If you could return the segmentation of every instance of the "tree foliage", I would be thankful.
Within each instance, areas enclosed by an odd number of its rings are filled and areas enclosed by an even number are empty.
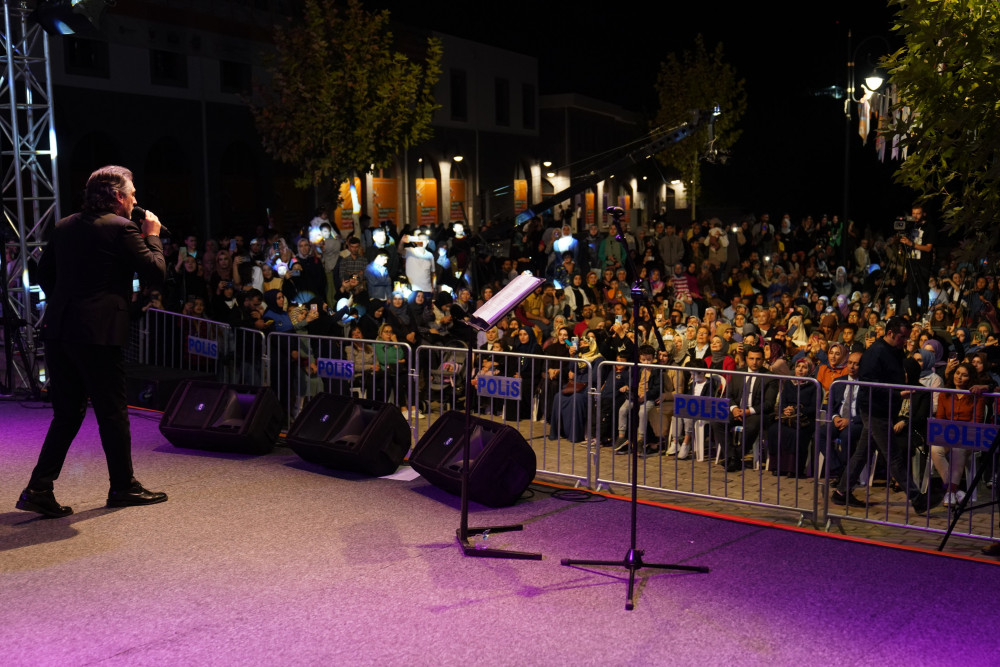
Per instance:
[[[741,135],[738,125],[746,109],[746,99],[743,79],[738,77],[736,70],[724,60],[723,47],[720,42],[710,54],[706,48],[703,39],[699,33],[693,51],[686,50],[679,56],[671,53],[661,65],[656,85],[659,98],[659,108],[656,118],[657,127],[672,128],[691,119],[693,110],[710,110],[718,104],[723,114],[716,119],[714,129],[715,141],[714,148],[724,155]],[[695,135],[675,144],[659,155],[659,160],[678,171],[689,192],[697,193],[700,173],[699,152],[703,151],[708,140],[708,128],[703,126]]]
[[[996,222],[1000,217],[1000,86],[1000,5],[994,0],[890,0],[897,8],[894,30],[904,38],[904,46],[886,59],[892,81],[898,88],[897,117],[889,126],[888,135],[902,134],[907,156],[896,173],[896,181],[918,192],[920,200],[940,208],[948,232],[962,234],[967,249],[978,253],[997,248]]]
[[[342,7],[330,0],[305,0],[301,19],[275,29],[275,56],[268,70],[271,79],[267,84],[257,83],[251,109],[265,149],[277,159],[296,166],[301,172],[295,183],[298,187],[321,186],[327,190],[354,175],[389,166],[400,150],[430,138],[432,113],[438,107],[431,92],[439,77],[442,49],[439,40],[429,38],[424,63],[413,62],[405,55],[392,50],[393,36],[388,30],[389,12],[367,12],[358,0],[349,0]]]

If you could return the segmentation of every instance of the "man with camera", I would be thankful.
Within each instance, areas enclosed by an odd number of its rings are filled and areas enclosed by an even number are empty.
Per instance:
[[[911,208],[911,220],[906,230],[900,237],[899,241],[907,250],[907,290],[910,313],[916,319],[928,309],[929,287],[929,279],[931,274],[934,246],[936,242],[936,232],[926,219],[922,206],[916,205]]]
[[[129,219],[136,204],[132,173],[120,166],[106,166],[92,173],[86,184],[84,210],[57,222],[38,265],[39,282],[47,296],[48,304],[42,333],[50,379],[49,393],[53,410],[53,418],[31,477],[15,506],[19,509],[58,518],[72,514],[72,508],[57,503],[52,488],[60,473],[69,448],[83,422],[89,397],[93,405],[108,466],[110,483],[107,505],[113,507],[154,504],[168,500],[165,493],[148,491],[133,476],[123,351],[129,335],[128,303],[131,296],[134,272],[146,283],[162,283],[166,270],[159,233],[162,225],[153,213],[146,211],[140,227]]]

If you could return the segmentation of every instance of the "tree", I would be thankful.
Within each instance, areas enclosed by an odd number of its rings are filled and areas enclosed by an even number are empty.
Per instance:
[[[724,61],[722,43],[717,44],[712,54],[707,51],[701,34],[696,37],[694,51],[684,51],[682,55],[672,54],[661,65],[656,85],[659,98],[659,108],[656,118],[656,125],[665,129],[674,127],[691,119],[694,110],[710,110],[718,104],[722,113],[715,121],[714,132],[715,140],[714,149],[724,155],[738,139],[741,133],[737,126],[746,109],[746,100],[743,79],[738,77],[735,69]],[[699,152],[703,151],[708,139],[708,127],[702,127],[697,133],[665,150],[659,157],[662,163],[677,170],[689,193],[697,196],[700,180]]]
[[[1000,94],[1000,8],[994,0],[890,0],[898,6],[894,29],[903,37],[904,46],[887,58],[892,80],[899,93],[888,131],[887,141],[899,134],[908,153],[895,174],[896,181],[918,192],[918,201],[940,208],[946,231],[953,235],[961,233],[967,254],[982,254],[997,249],[999,237],[995,231],[1000,215]]]
[[[349,0],[342,9],[330,0],[305,0],[301,20],[275,29],[275,56],[269,69],[270,83],[255,85],[256,97],[249,104],[265,149],[277,159],[296,166],[301,172],[295,183],[299,187],[319,186],[331,198],[337,198],[337,186],[352,176],[390,165],[400,150],[430,138],[432,113],[438,107],[431,92],[440,75],[441,45],[439,39],[429,39],[422,65],[391,49],[393,38],[388,29],[389,11],[367,12],[358,0]]]

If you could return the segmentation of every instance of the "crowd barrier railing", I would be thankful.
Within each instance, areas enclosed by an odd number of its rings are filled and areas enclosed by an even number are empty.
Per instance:
[[[433,421],[449,410],[464,410],[466,400],[472,400],[470,411],[477,416],[503,423],[516,428],[536,452],[538,471],[571,480],[578,485],[590,486],[592,471],[588,444],[591,439],[593,395],[593,369],[590,362],[576,358],[475,350],[473,356],[471,397],[465,394],[467,348],[461,347],[419,346],[416,351],[414,378],[418,399],[417,434],[422,435]]]
[[[801,522],[818,523],[817,476],[817,444],[820,431],[821,388],[814,378],[672,366],[639,364],[640,373],[647,373],[647,386],[652,387],[636,425],[639,451],[637,476],[640,488],[713,500],[766,507],[798,513]],[[596,440],[593,444],[597,485],[615,489],[631,482],[631,442],[621,443],[631,431],[633,412],[626,400],[631,394],[630,363],[602,361],[598,367]],[[744,399],[744,389],[750,378],[753,400]],[[734,414],[736,408],[749,411],[745,417]]]
[[[998,427],[997,393],[975,397],[964,391],[837,380],[827,398],[816,379],[640,363],[659,388],[658,397],[643,408],[638,477],[640,488],[679,495],[797,512],[804,523],[869,522],[925,532],[944,533],[956,503],[945,503],[924,514],[915,512],[910,495],[929,491],[933,472],[967,485],[979,465],[991,466],[979,489],[962,488],[980,503],[997,498],[993,478],[1000,465],[984,456]],[[614,453],[622,435],[631,432],[632,410],[622,408],[622,400],[630,391],[630,364],[602,360],[596,364],[574,358],[476,350],[473,355],[473,384],[470,397],[465,396],[466,348],[400,343],[288,333],[263,333],[151,309],[141,330],[144,363],[213,374],[221,381],[271,385],[285,408],[288,426],[309,397],[324,391],[394,403],[409,418],[414,446],[430,424],[448,410],[463,409],[468,397],[473,414],[516,427],[536,451],[540,473],[566,478],[589,488],[619,489],[630,482],[631,457]],[[909,391],[903,424],[887,425],[888,413],[876,401],[844,423],[844,393]],[[955,534],[976,538],[995,538],[998,512],[991,506],[965,513]],[[848,461],[854,452],[867,464],[850,486],[867,507],[840,506],[831,502],[832,487],[846,474]],[[982,423],[936,419],[935,404],[941,400],[970,401],[984,410]],[[744,407],[743,390],[750,378],[762,386],[749,406],[759,417],[756,424],[733,419],[732,409]],[[218,347],[213,355],[198,353],[207,340]],[[510,379],[517,380],[517,397],[510,396]]]
[[[270,333],[267,337],[269,387],[273,389],[286,412],[286,428],[292,423],[309,398],[323,392],[366,398],[397,405],[409,417],[413,403],[410,376],[413,354],[410,344],[393,342],[288,333]],[[415,434],[415,424],[411,421],[411,429]]]
[[[866,508],[837,503],[830,487],[823,500],[823,512],[829,523],[852,521],[879,524],[933,533],[945,533],[960,499],[951,498],[926,511],[926,494],[938,499],[950,482],[960,486],[961,495],[971,494],[969,506],[985,504],[998,498],[993,478],[998,469],[996,459],[989,460],[986,454],[998,430],[997,394],[974,395],[962,390],[906,385],[891,385],[842,380],[844,390],[831,390],[828,411],[831,417],[825,442],[829,486],[851,491],[855,502],[865,503]],[[955,529],[955,535],[977,538],[996,538],[997,518],[996,504],[963,513]],[[846,428],[836,428],[833,419],[848,414],[844,394],[852,397],[855,411]],[[986,465],[989,472],[980,488],[969,488],[978,466]],[[840,502],[849,503],[849,497],[839,496]],[[935,470],[940,481],[932,478]]]
[[[209,320],[156,309],[148,309],[142,321],[140,363],[158,367],[189,371],[211,375],[221,382],[235,382],[233,347],[234,341],[232,330],[228,325]]]

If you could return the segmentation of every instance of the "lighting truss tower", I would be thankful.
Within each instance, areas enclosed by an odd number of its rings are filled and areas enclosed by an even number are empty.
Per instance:
[[[37,24],[29,20],[30,8],[27,0],[3,0],[3,33],[0,38],[0,179],[3,218],[0,236],[6,249],[15,248],[17,256],[8,272],[9,296],[19,322],[24,321],[21,330],[29,359],[22,359],[20,368],[15,362],[9,341],[4,342],[8,355],[5,363],[13,365],[24,386],[30,386],[26,377],[34,366],[36,335],[42,313],[33,306],[33,292],[28,283],[28,263],[40,256],[48,229],[61,217],[58,200],[57,155],[48,36]]]

